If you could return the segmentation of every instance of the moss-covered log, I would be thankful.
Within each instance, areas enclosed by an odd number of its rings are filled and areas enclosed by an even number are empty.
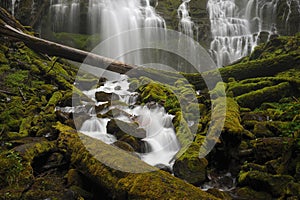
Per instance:
[[[55,126],[60,132],[60,136],[58,140],[60,150],[63,149],[71,155],[71,162],[81,173],[90,178],[101,188],[105,188],[111,197],[117,199],[186,199],[219,199],[203,191],[198,188],[191,185],[182,180],[175,177],[166,172],[162,171],[143,162],[137,158],[126,153],[116,148],[106,144],[98,140],[93,139],[78,133],[73,129],[59,123]],[[114,165],[113,167],[109,167],[106,165]]]
[[[241,95],[236,98],[237,102],[243,107],[245,107],[253,109],[260,105],[264,102],[272,102],[280,100],[282,98],[288,94],[289,94],[291,88],[289,83],[288,82],[284,82],[274,86],[266,87],[262,89],[254,91]]]

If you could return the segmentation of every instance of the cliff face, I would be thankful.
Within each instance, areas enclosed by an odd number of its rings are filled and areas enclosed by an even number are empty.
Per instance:
[[[300,5],[299,1],[298,1],[279,0],[277,8],[277,12],[276,21],[279,34],[284,35],[293,35],[298,32],[300,31]]]

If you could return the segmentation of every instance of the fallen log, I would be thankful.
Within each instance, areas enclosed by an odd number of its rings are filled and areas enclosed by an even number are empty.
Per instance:
[[[300,53],[297,51],[287,53],[264,59],[251,60],[246,62],[236,63],[233,65],[201,73],[189,73],[165,71],[137,66],[124,63],[105,57],[63,45],[33,36],[19,23],[8,13],[2,8],[0,8],[0,33],[5,36],[17,39],[22,41],[29,47],[38,52],[67,59],[97,67],[121,74],[125,74],[131,77],[135,77],[146,76],[154,80],[166,83],[174,83],[179,78],[185,77],[189,82],[191,84],[195,86],[197,90],[206,88],[213,89],[217,82],[221,81],[228,82],[229,78],[234,78],[237,80],[241,80],[249,78],[273,76],[280,72],[300,66]]]
[[[39,52],[47,54],[50,56],[55,56],[90,65],[99,67],[104,69],[122,74],[123,74],[137,67],[132,65],[127,64],[108,58],[81,50],[70,47],[36,37],[27,33],[23,27],[13,19],[14,18],[2,8],[0,10],[0,33],[4,36],[11,37],[22,41],[28,46],[34,50]]]
[[[137,158],[124,151],[84,135],[65,125],[58,123],[55,127],[60,133],[58,140],[58,147],[68,154],[71,159],[72,166],[73,166],[96,184],[98,188],[103,188],[108,190],[109,196],[113,199],[192,199],[213,200],[217,200],[218,198],[190,184],[185,181],[175,177],[168,173],[151,166],[143,162]]]

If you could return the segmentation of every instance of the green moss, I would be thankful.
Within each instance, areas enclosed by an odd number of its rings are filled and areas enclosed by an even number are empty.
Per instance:
[[[266,192],[263,191],[259,192],[252,189],[248,187],[241,187],[243,188],[239,188],[237,192],[237,195],[242,197],[243,198],[248,199],[265,200],[271,200],[273,199],[271,195]]]
[[[243,186],[249,186],[254,189],[258,191],[262,191],[271,193],[273,197],[279,197],[285,193],[286,188],[290,182],[293,182],[293,178],[291,176],[283,175],[272,175],[267,173],[256,171],[248,171],[250,172],[245,172],[240,174],[238,180],[239,184]]]
[[[141,92],[142,100],[144,102],[149,102],[154,101],[160,103],[164,102],[165,101],[167,97],[165,88],[164,88],[158,83],[152,82],[148,84],[148,85],[141,89],[142,94]]]
[[[266,87],[271,86],[274,84],[270,81],[261,81],[257,83],[250,83],[244,84],[236,82],[231,82],[228,86],[227,92],[233,92],[234,97],[235,96],[238,96],[243,94],[248,93],[254,90],[258,90],[263,88]]]
[[[27,83],[26,82],[28,78],[28,71],[18,71],[11,73],[6,76],[4,82],[5,80],[5,84],[12,88],[17,88],[21,86],[23,83],[23,85]],[[14,89],[14,91],[19,91],[16,89]]]
[[[226,84],[223,82],[218,82],[213,90],[210,91],[211,98],[213,99],[217,99],[219,97],[225,97],[226,95],[225,91],[226,89]]]
[[[1,187],[10,186],[14,184],[18,184],[18,182],[21,177],[21,173],[24,169],[22,162],[22,159],[18,153],[14,151],[7,151],[9,152],[4,152],[0,154],[0,166],[1,172],[0,170],[1,178]]]
[[[0,63],[1,65],[4,64],[10,63],[9,62],[6,57],[5,54],[4,55],[1,51],[0,54]]]
[[[263,103],[264,102],[272,102],[277,101],[282,98],[289,94],[290,88],[290,84],[286,82],[284,82],[274,86],[266,87],[262,89],[250,92],[236,97],[236,99],[240,106],[245,107],[247,107],[253,109],[257,107]]]
[[[213,102],[214,110],[212,114],[214,117],[213,121],[210,123],[213,123],[211,130],[212,133],[216,131],[213,130],[218,128],[216,127],[223,127],[222,131],[237,136],[242,134],[244,129],[240,122],[241,121],[240,116],[239,106],[234,99],[227,97],[222,97],[212,101]],[[220,126],[219,122],[220,123],[221,123],[224,122],[224,126]]]
[[[53,34],[54,38],[54,41],[56,41],[75,48],[80,49],[87,50],[91,50],[91,47],[93,47],[93,45],[99,43],[100,41],[100,35],[88,35],[69,33],[62,32],[60,33],[55,33]]]
[[[59,123],[55,126],[60,132],[60,137],[58,141],[60,149],[64,149],[71,154],[71,162],[79,168],[81,172],[88,177],[92,177],[94,181],[94,184],[107,188],[110,192],[110,194],[116,198],[147,199],[153,198],[170,199],[175,198],[180,199],[188,196],[194,199],[217,199],[212,196],[192,186],[181,180],[174,177],[166,172],[160,171],[156,171],[157,169],[142,162],[138,159],[111,146],[101,142],[80,134],[81,139],[79,139],[76,131],[69,127]],[[141,171],[149,170],[154,172],[142,173],[127,173],[125,169],[129,166],[128,171],[136,170]],[[123,170],[121,171],[116,171],[118,168],[107,167],[106,165],[116,164],[119,163]],[[105,158],[106,166],[101,162]]]
[[[53,114],[54,110],[55,107],[62,98],[63,96],[61,92],[59,91],[55,91],[57,92],[54,92],[52,96],[49,100],[48,103],[45,108],[45,111],[49,113],[50,112],[52,112]]]

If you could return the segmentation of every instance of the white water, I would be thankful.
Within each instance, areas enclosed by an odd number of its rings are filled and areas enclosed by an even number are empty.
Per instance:
[[[13,17],[15,15],[15,11],[16,3],[19,1],[16,0],[12,0],[11,7],[11,12]]]
[[[194,26],[194,24],[189,14],[188,7],[188,3],[191,1],[189,0],[181,0],[183,1],[178,8],[177,12],[180,20],[179,21],[179,31],[193,38],[194,34],[193,30]]]
[[[147,27],[160,28],[164,28],[166,27],[164,19],[159,16],[155,11],[155,10],[150,4],[150,0],[143,0],[139,1],[135,0],[89,0],[89,11],[90,33],[100,33],[102,40],[106,39],[113,36],[118,35],[127,31]],[[143,59],[141,55],[123,55],[124,52],[127,52],[127,49],[139,49],[143,40],[149,41],[147,40],[155,40],[155,37],[160,37],[160,34],[148,35],[143,30],[134,32],[134,34],[124,34],[115,41],[110,43],[108,47],[99,52],[103,55],[123,61],[127,63],[136,64],[143,64]],[[145,37],[149,37],[148,39],[144,39]]]
[[[146,144],[147,148],[145,153],[139,153],[142,160],[151,165],[163,164],[163,165],[171,167],[175,154],[180,150],[180,146],[176,136],[172,122],[173,116],[166,113],[163,107],[156,105],[151,108],[144,106],[135,105],[137,94],[129,91],[129,84],[126,76],[122,76],[118,81],[107,81],[103,87],[83,92],[89,97],[95,100],[95,93],[101,91],[118,95],[122,101],[129,106],[114,105],[113,102],[109,109],[103,110],[102,114],[109,111],[110,109],[117,108],[128,114],[126,115],[117,116],[116,118],[125,122],[134,123],[132,122],[137,122],[140,128],[143,128],[146,132],[146,137],[142,139]],[[116,141],[116,137],[106,132],[106,126],[109,119],[100,119],[91,111],[92,117],[84,122],[80,130],[82,132],[90,136],[101,140],[109,144],[110,144]]]
[[[52,30],[55,32],[69,32],[76,33],[79,31],[80,13],[80,0],[74,0],[68,1],[70,0],[51,0],[50,3],[50,14],[51,18]]]
[[[225,65],[229,64],[238,59],[249,54],[259,42],[259,34],[266,31],[269,35],[276,32],[275,19],[277,0],[269,0],[271,1],[260,0],[209,0],[207,7],[211,24],[211,30],[213,39],[210,48],[211,52],[219,67]]]
[[[104,142],[108,144],[111,144],[116,141],[116,138],[112,135],[107,133],[106,127],[109,120],[107,119],[103,119],[99,118],[98,119],[96,115],[92,115],[90,119],[87,120],[83,123],[81,128],[80,131],[86,135],[87,135],[94,138],[99,139]]]

